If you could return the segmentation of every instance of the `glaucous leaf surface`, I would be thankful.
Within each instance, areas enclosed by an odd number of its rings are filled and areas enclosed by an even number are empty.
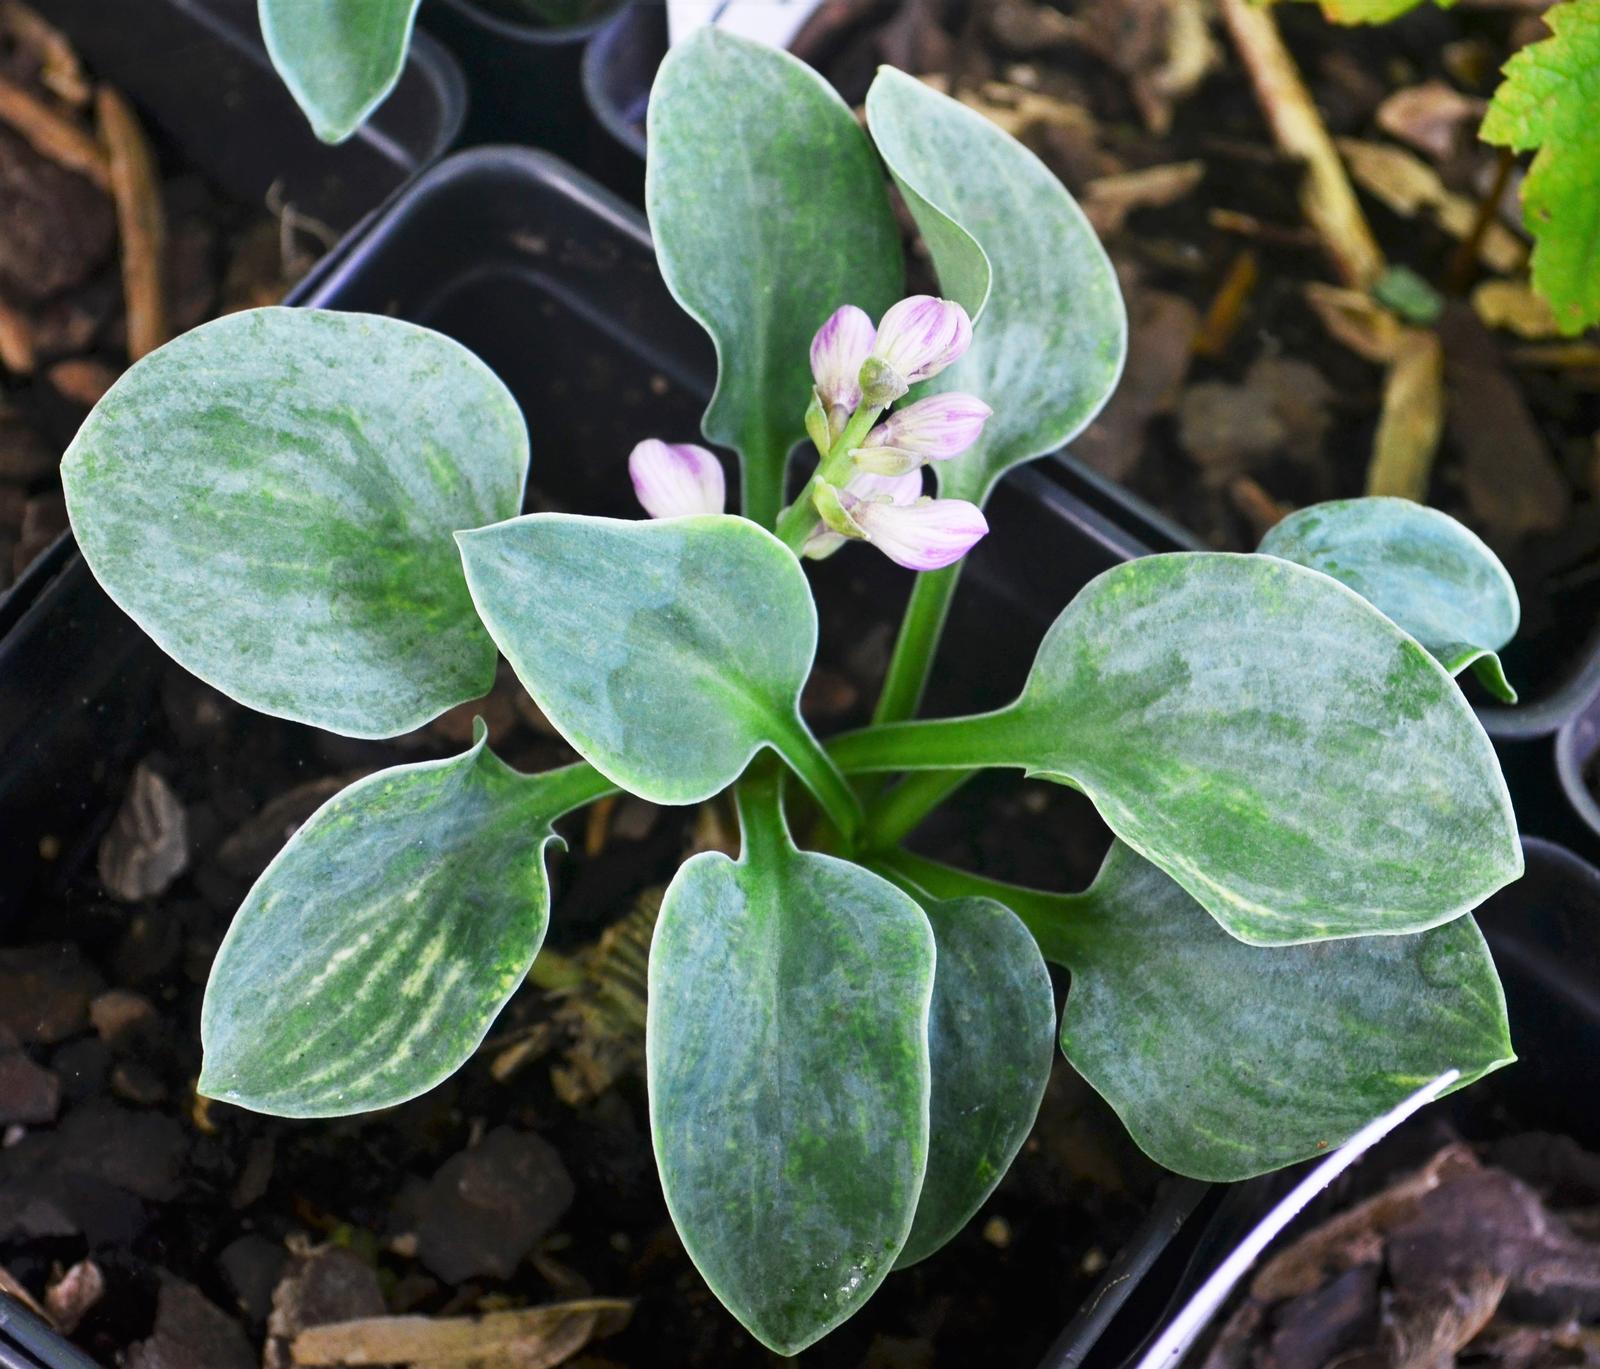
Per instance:
[[[265,46],[276,69],[321,141],[338,144],[350,136],[393,89],[403,69],[419,0],[259,0],[258,11]]]
[[[940,494],[982,502],[995,482],[1011,467],[1057,449],[1077,435],[1104,405],[1120,376],[1126,352],[1127,318],[1111,262],[1077,203],[1037,157],[981,115],[898,70],[883,68],[868,93],[867,112],[871,134],[928,242],[944,291],[971,309],[985,275],[976,244],[990,267],[987,303],[967,355],[928,384],[930,390],[955,389],[979,396],[995,410],[979,443],[956,460],[936,464]]]
[[[686,1249],[715,1294],[760,1341],[781,1354],[795,1354],[857,1311],[889,1273],[911,1230],[927,1157],[929,1133],[928,1013],[936,963],[933,936],[919,906],[892,884],[849,862],[795,850],[785,835],[754,833],[746,820],[744,852],[737,863],[718,853],[700,853],[681,867],[664,900],[651,947],[646,1058],[654,1145],[666,1201]]]
[[[1470,915],[1417,935],[1362,937],[1295,946],[1254,947],[1230,937],[1173,879],[1118,841],[1086,896],[1056,900],[1073,978],[1060,1030],[1063,1051],[1076,1069],[1111,1103],[1142,1150],[1168,1169],[1206,1180],[1233,1181],[1327,1152],[1439,1073],[1459,1068],[1462,1086],[1513,1060],[1502,990],[1482,936]]]
[[[202,1014],[204,1064],[198,1089],[208,1096],[273,1115],[303,1117],[346,1115],[396,1104],[432,1088],[466,1061],[525,975],[546,935],[549,899],[544,857],[556,816],[610,788],[586,766],[527,777],[513,772],[488,751],[481,722],[473,748],[457,758],[393,767],[356,782],[329,800],[299,829],[258,880],[235,916],[211,971]]]
[[[381,738],[413,729],[450,707],[485,694],[494,680],[495,648],[473,609],[451,533],[512,516],[520,506],[528,459],[527,433],[514,399],[492,372],[467,350],[435,332],[385,317],[269,307],[228,315],[183,335],[132,366],[97,404],[69,448],[60,468],[73,528],[88,563],[111,597],[184,667],[240,702],[264,712],[352,736]]]
[[[676,299],[712,336],[719,358],[718,387],[701,425],[706,438],[738,449],[744,468],[745,514],[769,527],[777,514],[788,453],[805,436],[803,417],[812,392],[808,350],[814,332],[841,304],[856,304],[876,319],[901,293],[903,270],[899,238],[876,156],[848,107],[812,68],[782,52],[709,26],[670,50],[656,77],[649,105],[646,204],[662,272]]]
[[[1507,702],[1516,702],[1494,653],[1515,635],[1521,616],[1515,585],[1502,563],[1475,534],[1446,514],[1402,498],[1370,497],[1311,505],[1288,516],[1269,531],[1258,550],[1324,572],[1350,587],[1425,646],[1452,675],[1471,665],[1486,687]]]
[[[1177,552],[1138,559],[1102,573],[1073,599],[1046,635],[1021,697],[1008,708],[981,717],[903,723],[835,739],[829,750],[844,771],[1013,765],[1084,790],[1115,833],[1177,880],[1237,938],[1261,946],[1426,929],[1459,916],[1521,873],[1522,858],[1508,793],[1491,744],[1451,677],[1418,643],[1354,592],[1321,573],[1270,556]]]
[[[770,744],[802,765],[819,750],[798,715],[798,696],[812,664],[818,623],[807,580],[794,555],[771,534],[740,516],[710,515],[639,521],[539,513],[459,535],[473,600],[495,640],[549,720],[584,757],[620,786],[655,803],[688,804],[711,798],[738,777],[757,750]]]
[[[1052,983],[1036,942],[1016,916],[999,903],[981,897],[942,901],[922,897],[919,901],[933,929],[937,950],[935,979],[928,1031],[932,1083],[929,1156],[912,1230],[896,1266],[902,1269],[934,1253],[960,1231],[998,1185],[1034,1124],[1054,1057],[1055,1005]]]

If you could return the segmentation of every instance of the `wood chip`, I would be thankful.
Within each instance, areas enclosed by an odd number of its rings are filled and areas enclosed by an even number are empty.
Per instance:
[[[1251,77],[1255,93],[1280,148],[1307,163],[1307,176],[1300,199],[1308,222],[1316,228],[1345,285],[1367,289],[1385,270],[1385,260],[1361,209],[1340,158],[1294,62],[1282,40],[1270,8],[1244,0],[1221,0],[1221,9],[1235,45]]]
[[[35,364],[34,330],[29,317],[0,299],[0,362],[12,375],[27,375],[33,372]]]
[[[1544,340],[1561,337],[1561,329],[1548,303],[1534,291],[1527,280],[1485,280],[1472,291],[1471,302],[1474,311],[1485,326],[1512,332],[1525,339]]]
[[[1413,154],[1393,145],[1346,138],[1338,140],[1338,149],[1344,156],[1357,183],[1397,214],[1410,218],[1424,211],[1431,213],[1441,228],[1458,240],[1465,240],[1475,231],[1479,217],[1478,206],[1471,198],[1449,191],[1435,170]],[[1503,275],[1522,270],[1528,255],[1526,244],[1503,224],[1487,223],[1479,245],[1479,258],[1486,267]]]
[[[20,0],[0,0],[0,30],[7,34],[17,46],[32,55],[39,64],[39,81],[55,95],[76,108],[86,108],[93,92],[74,49],[65,34]]]
[[[1259,279],[1258,262],[1254,251],[1246,249],[1235,256],[1210,303],[1194,343],[1194,354],[1207,359],[1217,359],[1225,353],[1243,321],[1245,309]]]
[[[106,1290],[105,1276],[93,1260],[86,1259],[77,1262],[51,1282],[46,1292],[46,1306],[55,1325],[65,1334],[70,1335],[88,1313],[102,1300]]]
[[[294,1364],[315,1366],[413,1365],[423,1369],[549,1369],[573,1357],[595,1338],[616,1333],[627,1323],[633,1304],[620,1299],[588,1299],[470,1317],[432,1318],[417,1316],[378,1317],[313,1327],[300,1333],[291,1344]]]
[[[1305,288],[1306,301],[1332,337],[1366,360],[1386,365],[1394,358],[1403,327],[1395,317],[1364,292],[1333,287],[1319,282],[1311,282]]]
[[[116,205],[121,241],[128,356],[134,362],[164,344],[171,337],[165,289],[166,221],[159,177],[154,156],[130,104],[110,86],[101,85],[96,94],[97,121],[109,164],[111,188]]]
[[[1086,185],[1082,202],[1085,213],[1102,238],[1120,231],[1130,213],[1139,209],[1167,207],[1190,194],[1205,176],[1205,163],[1197,159],[1095,178]]]
[[[1401,330],[1385,382],[1382,403],[1367,480],[1366,494],[1399,497],[1421,502],[1425,501],[1444,425],[1445,411],[1443,352],[1436,333],[1425,329],[1408,328]]]
[[[1435,79],[1394,92],[1383,100],[1376,113],[1376,122],[1383,131],[1441,162],[1450,158],[1481,120],[1487,107],[1487,101],[1465,95],[1443,81]]]
[[[135,770],[122,806],[98,847],[98,872],[102,883],[112,896],[126,902],[136,902],[162,894],[185,870],[188,863],[187,815],[182,805],[159,774],[141,763]]]
[[[86,178],[102,190],[111,190],[111,179],[107,161],[94,137],[71,118],[4,76],[0,76],[0,120],[10,126],[42,156]]]

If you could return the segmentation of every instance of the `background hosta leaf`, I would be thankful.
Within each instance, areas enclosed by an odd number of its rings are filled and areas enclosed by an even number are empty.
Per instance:
[[[394,767],[356,782],[322,806],[296,833],[254,886],[236,915],[214,963],[204,1002],[202,1094],[284,1117],[345,1115],[399,1103],[436,1085],[467,1060],[527,971],[542,943],[549,915],[544,855],[555,817],[608,788],[587,766],[526,777],[510,770],[487,750],[481,723],[474,746],[459,758]]]
[[[1032,1128],[1047,1083],[1054,1054],[1055,1002],[1049,974],[1034,938],[1011,911],[987,898],[964,898],[946,902],[919,899],[934,931],[937,950],[935,980],[929,1023],[929,1046],[932,1083],[929,1157],[912,1231],[896,1265],[902,1268],[927,1257],[956,1235],[999,1183]]]
[[[794,850],[785,839],[754,842],[747,822],[745,852],[737,864],[716,852],[696,856],[680,869],[663,902],[650,956],[647,1043],[650,1106],[657,1161],[669,1209],[689,1254],[717,1296],[766,1346],[792,1355],[853,1314],[887,1276],[910,1231],[927,1156],[929,1129],[928,1009],[935,968],[934,938],[918,905],[885,880],[843,860]]]
[[[1325,1152],[1448,1067],[1462,1070],[1462,1086],[1513,1060],[1502,991],[1484,940],[1470,916],[1413,936],[1376,936],[1289,947],[1251,947],[1227,935],[1181,887],[1122,843],[1115,843],[1088,895],[1056,900],[1063,930],[1071,936],[1072,984],[1062,1021],[1061,1046],[1075,1067],[1111,1103],[1143,1150],[1170,1170],[1209,1180],[1237,1180]]]
[[[1600,0],[1568,0],[1549,9],[1543,16],[1553,36],[1523,48],[1511,58],[1480,131],[1484,140],[1522,151],[1539,148],[1521,188],[1525,223],[1535,240],[1531,274],[1535,288],[1550,304],[1563,331],[1574,334],[1600,320],[1600,189],[1595,178],[1600,156]]]
[[[184,335],[136,363],[97,404],[64,456],[62,475],[73,528],[86,559],[111,597],[184,667],[241,702],[261,711],[353,736],[394,736],[487,691],[493,682],[495,650],[471,603],[451,533],[511,516],[519,509],[528,458],[527,435],[515,401],[491,371],[461,346],[427,329],[377,316],[272,307],[228,315]]]
[[[1063,446],[1087,425],[1109,396],[1121,372],[1126,349],[1126,316],[1112,265],[1088,221],[1061,183],[1032,153],[985,118],[900,71],[884,68],[868,91],[867,114],[873,137],[927,240],[944,290],[972,310],[983,275],[975,241],[992,271],[986,306],[968,354],[930,383],[930,389],[955,389],[976,394],[995,409],[978,444],[957,460],[936,464],[941,494],[982,501],[1005,470]]]
[[[473,598],[493,637],[550,721],[590,762],[621,786],[656,803],[683,804],[707,800],[733,781],[761,746],[771,744],[801,765],[820,753],[798,715],[798,695],[812,664],[818,626],[808,584],[796,558],[777,538],[745,519],[727,515],[636,521],[539,513],[459,536]]]
[[[419,0],[259,0],[259,16],[263,37],[273,65],[322,141],[336,144],[350,136],[393,89],[403,69]]]
[[[877,160],[849,109],[820,76],[789,54],[707,27],[672,49],[656,77],[649,106],[646,202],[662,272],[677,301],[710,332],[719,356],[719,385],[701,426],[707,439],[737,448],[745,468],[745,515],[770,527],[778,510],[788,454],[804,435],[803,417],[810,397],[809,345],[814,332],[840,304],[854,303],[876,318],[900,295],[903,276],[900,241]]]
[[[1515,702],[1494,652],[1513,638],[1521,615],[1515,584],[1497,557],[1476,535],[1446,514],[1401,498],[1373,497],[1317,504],[1289,515],[1268,532],[1258,550],[1318,570],[1349,586],[1427,648],[1454,675],[1471,664],[1485,685],[1508,702]]]

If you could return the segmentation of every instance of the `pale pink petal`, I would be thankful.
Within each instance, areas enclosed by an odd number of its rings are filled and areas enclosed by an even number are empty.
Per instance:
[[[964,354],[972,341],[972,325],[966,311],[959,303],[925,295],[908,297],[891,306],[880,322],[871,354],[898,374],[908,386],[938,374]]]
[[[835,311],[814,335],[810,351],[811,368],[818,396],[829,411],[842,410],[846,417],[860,404],[859,370],[872,349],[876,336],[870,317],[857,306],[845,305]]]
[[[637,444],[629,458],[629,471],[638,501],[653,519],[722,512],[725,505],[725,481],[721,464],[709,450],[693,444],[669,444],[656,439],[647,439]]]
[[[851,516],[875,546],[897,564],[918,571],[939,569],[961,558],[989,529],[980,509],[964,500],[933,499],[905,506],[864,500],[848,505]]]
[[[976,442],[992,410],[976,397],[956,392],[948,392],[927,397],[898,410],[871,430],[860,449],[864,465],[871,469],[874,463],[870,453],[874,451],[894,452],[917,462],[948,460],[960,455]]]
[[[914,503],[922,494],[923,482],[920,470],[914,470],[900,475],[886,475],[868,472],[857,473],[846,483],[845,490],[860,500],[871,500],[886,498],[895,505],[902,506]]]

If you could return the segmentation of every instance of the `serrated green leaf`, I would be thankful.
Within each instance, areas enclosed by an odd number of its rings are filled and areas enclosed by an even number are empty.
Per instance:
[[[585,765],[543,775],[518,775],[489,753],[481,721],[473,747],[459,757],[386,769],[348,786],[314,813],[261,875],[235,916],[213,965],[202,1012],[204,1063],[198,1089],[208,1096],[268,1114],[299,1117],[338,1116],[394,1105],[432,1088],[466,1062],[523,978],[544,940],[550,900],[543,858],[556,817],[609,788]]]
[[[840,304],[855,304],[876,317],[900,295],[903,277],[900,241],[877,160],[848,107],[819,75],[792,56],[710,26],[672,48],[657,74],[649,104],[646,203],[662,273],[675,298],[713,337],[719,360],[718,386],[701,426],[707,439],[736,448],[744,465],[744,514],[769,527],[776,519],[789,452],[804,436],[804,416],[811,392],[809,345],[816,330]]]
[[[582,755],[618,785],[655,803],[688,804],[711,798],[734,781],[757,751],[768,744],[785,756],[824,802],[844,787],[799,716],[798,699],[815,655],[817,620],[808,582],[794,555],[772,535],[744,518],[723,515],[632,521],[559,514],[535,514],[458,536],[473,598],[490,633],[548,719]]]
[[[1536,240],[1531,264],[1533,286],[1549,303],[1562,330],[1573,335],[1600,320],[1600,185],[1595,177],[1600,158],[1600,0],[1568,0],[1545,11],[1543,18],[1553,35],[1518,51],[1504,67],[1505,79],[1496,92],[1480,131],[1483,140],[1519,151],[1539,148],[1522,186],[1524,223]]]
[[[989,899],[967,898],[944,901],[918,897],[934,933],[937,951],[935,979],[928,1031],[932,1085],[928,1161],[912,1230],[895,1268],[903,1268],[927,1258],[954,1237],[976,1213],[1002,1179],[1032,1128],[1048,1081],[1054,1052],[1055,1008],[1053,988],[1039,948],[1025,926],[1007,908]]]
[[[1459,1088],[1514,1060],[1501,987],[1483,937],[1470,915],[1414,936],[1376,936],[1288,947],[1251,947],[1231,937],[1175,882],[1119,841],[1086,896],[1058,901],[1058,913],[1071,937],[1072,984],[1062,1019],[1061,1047],[1074,1066],[1117,1111],[1141,1149],[1169,1170],[1212,1181],[1238,1180],[1324,1153],[1447,1068],[1462,1071]]]
[[[321,141],[336,144],[349,137],[394,88],[403,70],[419,0],[259,0],[258,11],[264,42],[274,66]]]
[[[1353,589],[1426,647],[1453,676],[1471,664],[1486,687],[1507,702],[1516,702],[1494,652],[1513,638],[1521,617],[1516,587],[1505,567],[1481,539],[1448,515],[1408,500],[1383,496],[1313,504],[1288,516],[1267,533],[1258,551],[1324,572]]]
[[[984,117],[900,71],[884,67],[868,92],[867,111],[871,133],[924,234],[945,291],[969,307],[987,293],[982,319],[967,354],[928,385],[929,391],[955,389],[977,395],[995,410],[977,444],[957,460],[936,463],[940,494],[983,502],[995,482],[1011,467],[1055,450],[1075,437],[1105,404],[1121,373],[1128,339],[1126,315],[1112,264],[1082,211],[1056,177],[1027,149]],[[982,290],[985,262],[990,269],[988,289]]]
[[[1083,789],[1115,833],[1183,885],[1237,938],[1261,946],[1425,929],[1455,918],[1519,875],[1523,864],[1509,797],[1490,741],[1450,676],[1424,649],[1363,599],[1326,575],[1269,556],[1178,552],[1142,558],[1105,571],[1082,590],[1047,633],[1021,697],[1010,707],[981,717],[902,723],[836,739],[829,749],[845,771],[1012,766]]]
[[[493,683],[495,650],[473,609],[451,533],[512,516],[519,510],[528,461],[527,434],[515,400],[493,373],[464,347],[430,330],[386,317],[269,307],[228,315],[187,333],[134,364],[96,405],[63,458],[62,477],[74,532],[88,563],[113,600],[185,668],[242,703],[263,712],[353,736],[381,738],[413,729],[450,707],[485,694]]]
[[[656,1156],[666,1202],[688,1253],[716,1295],[758,1339],[781,1354],[795,1354],[857,1311],[888,1274],[910,1231],[927,1157],[929,1126],[928,1014],[935,967],[934,938],[918,905],[888,882],[846,861],[796,850],[772,818],[754,819],[741,792],[746,848],[737,863],[718,853],[698,854],[680,869],[663,901],[650,956],[647,1040],[650,1109]]]

